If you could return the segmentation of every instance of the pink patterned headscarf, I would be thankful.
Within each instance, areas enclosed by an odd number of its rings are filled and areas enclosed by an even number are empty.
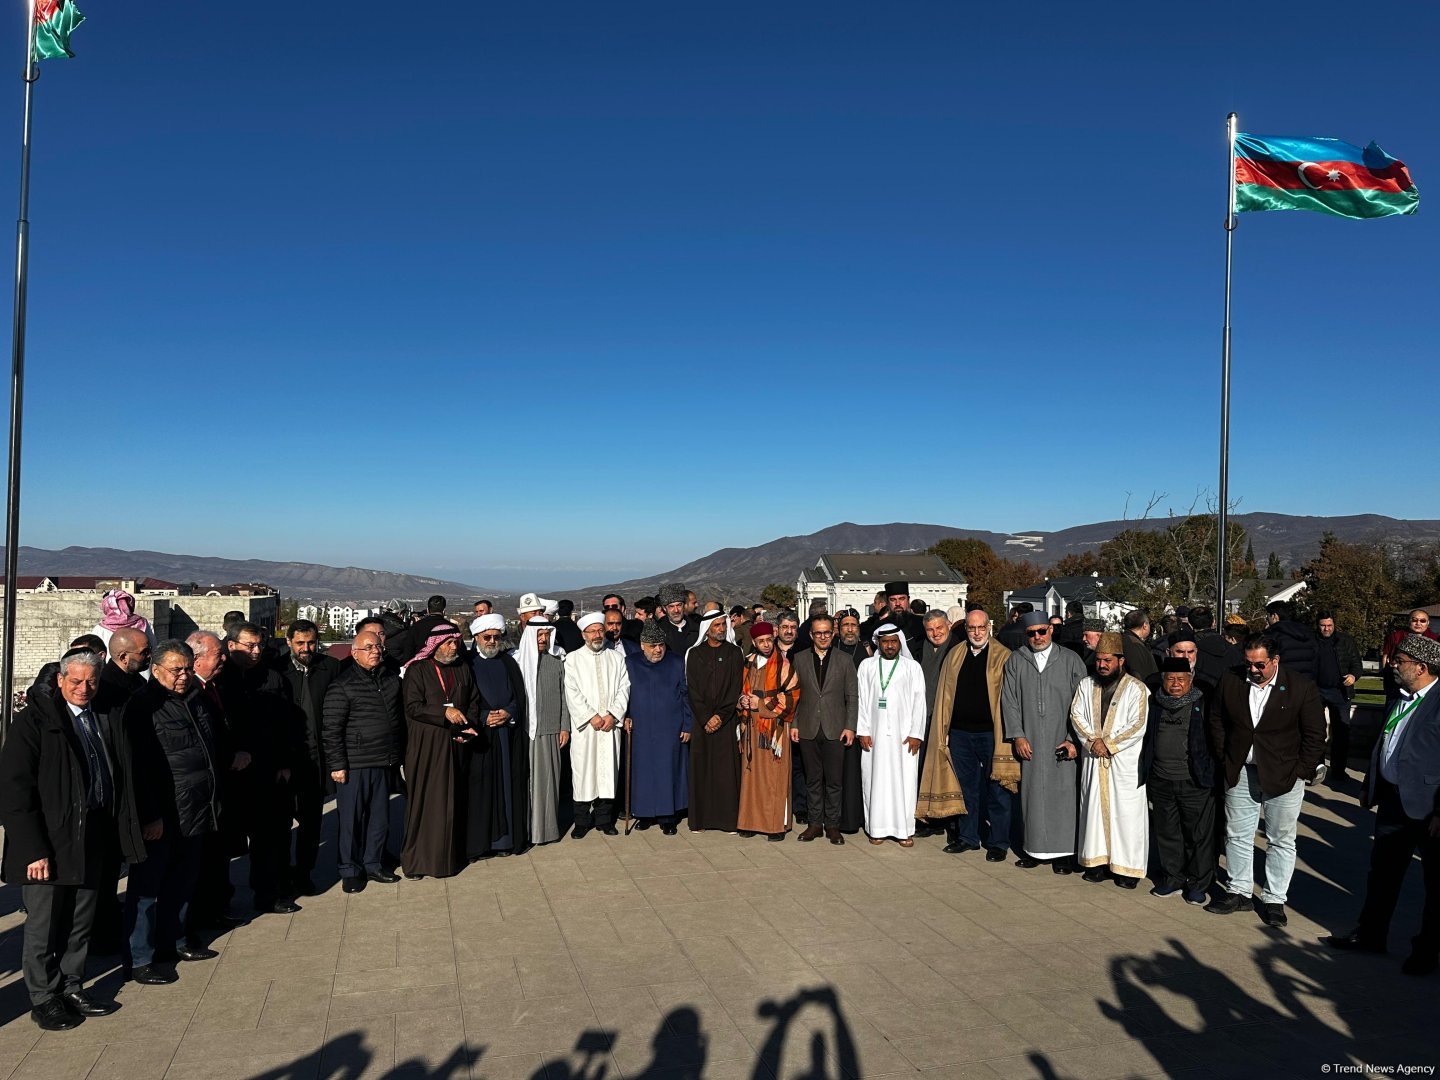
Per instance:
[[[139,630],[148,634],[151,627],[145,618],[134,613],[135,603],[134,597],[125,590],[116,588],[105,593],[101,601],[102,618],[99,625],[109,630],[130,629]]]

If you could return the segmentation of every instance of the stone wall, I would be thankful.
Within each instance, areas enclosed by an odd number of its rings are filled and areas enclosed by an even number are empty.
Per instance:
[[[25,593],[17,594],[16,654],[14,684],[17,690],[27,688],[44,665],[59,658],[73,639],[92,630],[100,618],[100,593]],[[249,619],[272,633],[276,624],[279,598],[275,596],[255,597],[217,596],[179,596],[147,597],[143,593],[136,597],[136,612],[150,621],[158,641],[170,637],[183,637],[197,629],[221,630],[223,614],[230,610],[245,610]]]

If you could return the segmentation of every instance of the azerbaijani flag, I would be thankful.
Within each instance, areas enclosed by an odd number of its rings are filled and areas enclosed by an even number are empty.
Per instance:
[[[1305,209],[1353,219],[1362,219],[1416,213],[1420,196],[1404,164],[1386,154],[1373,140],[1365,149],[1336,139],[1263,136],[1240,133],[1236,135],[1236,212]]]
[[[85,17],[75,6],[72,0],[36,0],[35,15],[34,60],[40,60],[61,57],[71,58],[75,55],[70,48],[70,38],[72,31],[84,21]]]

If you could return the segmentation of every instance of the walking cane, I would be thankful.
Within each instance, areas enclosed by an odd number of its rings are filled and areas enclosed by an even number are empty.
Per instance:
[[[625,796],[625,822],[624,835],[628,836],[631,832],[634,824],[631,814],[631,785],[633,754],[633,730],[627,730],[624,733],[626,741],[626,773]],[[630,724],[633,729],[633,719]]]

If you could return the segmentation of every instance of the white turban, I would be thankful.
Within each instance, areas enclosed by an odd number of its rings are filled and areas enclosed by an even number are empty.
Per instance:
[[[505,631],[505,618],[497,612],[476,617],[470,624],[471,635],[477,635],[485,631],[498,631],[502,633]]]
[[[913,659],[905,635],[893,623],[887,622],[876,628],[872,636],[872,640],[878,651],[879,640],[881,636],[895,635],[899,637],[901,646],[901,654],[908,659]]]
[[[581,615],[577,621],[578,628],[583,631],[590,626],[595,625],[599,625],[603,626],[604,620],[603,614],[598,612],[592,612]]]

